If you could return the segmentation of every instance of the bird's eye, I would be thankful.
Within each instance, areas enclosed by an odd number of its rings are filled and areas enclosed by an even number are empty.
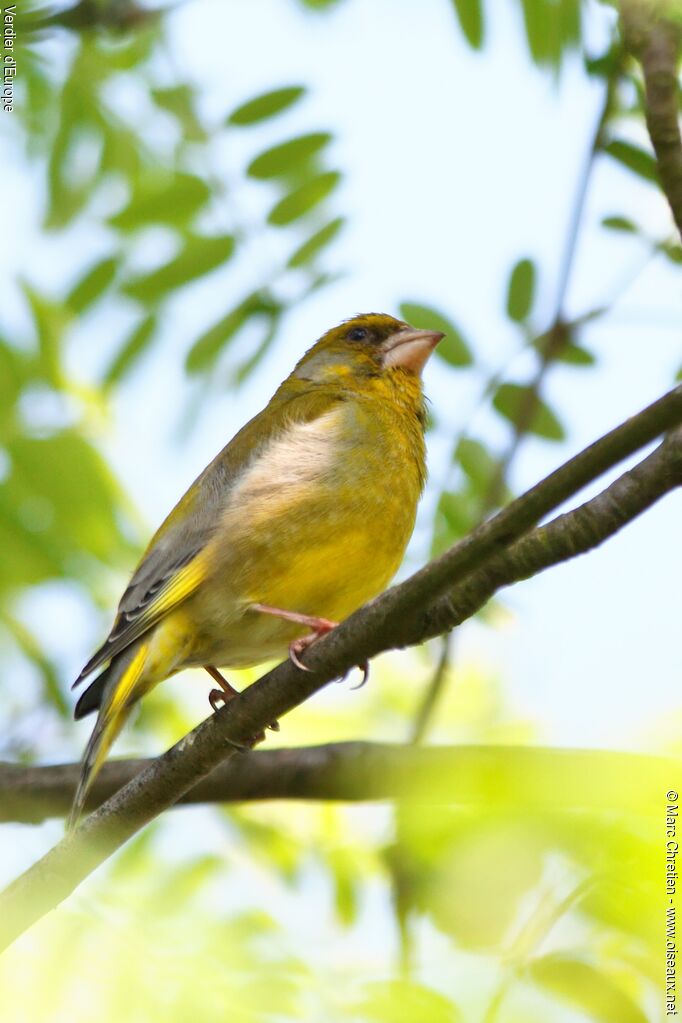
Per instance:
[[[356,341],[361,341],[367,338],[369,332],[364,328],[354,328],[348,332],[347,336],[349,340]]]

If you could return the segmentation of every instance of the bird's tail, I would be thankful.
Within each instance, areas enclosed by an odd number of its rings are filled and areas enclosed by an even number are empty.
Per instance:
[[[83,811],[88,793],[112,745],[122,728],[139,693],[135,691],[143,673],[149,645],[148,641],[140,641],[117,656],[105,671],[96,679],[91,688],[96,687],[100,702],[97,720],[83,755],[81,774],[67,824],[68,831],[76,825]]]

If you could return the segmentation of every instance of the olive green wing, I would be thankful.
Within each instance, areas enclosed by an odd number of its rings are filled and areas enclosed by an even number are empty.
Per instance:
[[[291,424],[313,421],[346,397],[341,392],[287,381],[264,410],[247,424],[214,459],[187,491],[153,537],[119,603],[117,616],[107,639],[86,664],[74,683],[74,688],[89,675],[121,652],[197,590],[211,570],[206,548],[218,525],[229,494],[244,470],[256,460],[270,442],[283,435]]]

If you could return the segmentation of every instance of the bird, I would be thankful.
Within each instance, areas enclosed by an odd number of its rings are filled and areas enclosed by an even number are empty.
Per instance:
[[[74,827],[81,817],[90,788],[135,703],[159,683],[183,669],[204,667],[219,686],[208,694],[213,711],[237,694],[219,669],[249,667],[288,654],[301,669],[306,648],[389,584],[401,563],[415,524],[417,506],[426,482],[426,404],[420,375],[443,333],[414,327],[386,313],[365,313],[351,318],[324,333],[305,353],[265,407],[238,432],[191,485],[151,539],[120,600],[111,632],[77,677],[74,687],[102,668],[78,699],[74,714],[77,720],[97,710],[97,718],[82,758],[81,774],[67,826]]]

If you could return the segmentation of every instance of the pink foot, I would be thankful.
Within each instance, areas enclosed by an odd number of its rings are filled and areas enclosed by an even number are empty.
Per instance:
[[[252,609],[306,626],[311,630],[311,634],[292,641],[289,646],[289,656],[292,661],[300,670],[311,671],[300,659],[300,655],[320,638],[334,629],[338,623],[322,617],[306,615],[256,603],[251,605]],[[353,688],[361,688],[366,682],[369,675],[369,665],[366,661],[358,666],[363,671],[363,677],[359,685]]]
[[[219,670],[213,665],[205,665],[204,668],[209,674],[218,684],[221,688],[211,690],[208,695],[209,702],[214,712],[216,712],[223,706],[240,694],[223,676]],[[265,734],[261,732],[254,736],[253,740],[254,744],[265,739]],[[279,731],[280,727],[279,722],[274,721],[267,727],[274,731]]]

